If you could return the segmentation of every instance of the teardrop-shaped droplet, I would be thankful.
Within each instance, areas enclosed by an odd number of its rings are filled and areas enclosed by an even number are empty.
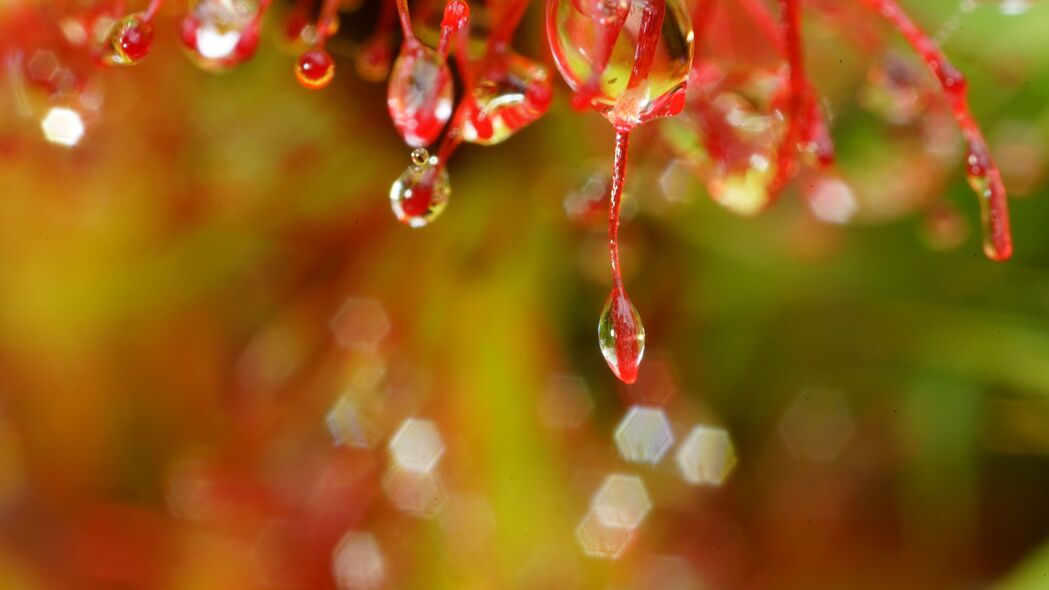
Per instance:
[[[153,40],[153,24],[141,14],[131,14],[114,23],[109,29],[105,37],[102,58],[106,63],[121,65],[128,65],[136,63],[144,59],[150,52]]]
[[[391,207],[398,220],[414,228],[426,226],[442,213],[447,204],[451,192],[449,176],[444,166],[438,166],[435,157],[431,157],[423,164],[412,163],[405,171],[391,186],[390,195]],[[413,161],[417,158],[417,149],[413,154]]]
[[[1012,256],[1012,245],[1008,217],[1005,189],[1000,179],[1000,174],[997,168],[993,166],[986,145],[980,140],[969,137],[970,145],[966,160],[966,173],[969,184],[977,195],[980,207],[983,239],[983,250],[988,258],[995,261],[1004,261]]]
[[[249,59],[255,52],[259,43],[259,32],[262,6],[258,0],[199,0],[184,18],[181,31],[181,38],[196,63],[202,68],[213,71],[227,70]]]
[[[417,42],[405,43],[393,67],[388,88],[388,110],[398,131],[407,144],[414,147],[426,146],[437,138],[452,114],[453,87],[451,74],[445,59],[434,50]]]
[[[328,85],[334,76],[335,70],[334,61],[329,53],[322,49],[313,49],[303,53],[296,62],[295,72],[297,81],[305,88],[313,90],[320,89]]]
[[[598,327],[599,345],[603,356],[615,375],[624,382],[630,384],[636,380],[639,365],[643,356],[645,344],[645,331],[640,315],[622,288],[617,286],[613,289],[606,302],[601,314]]]
[[[474,85],[463,122],[463,137],[465,141],[485,145],[500,143],[543,115],[549,107],[552,98],[551,85],[546,68],[540,64],[518,55],[509,52],[497,54],[479,67],[481,74]]]

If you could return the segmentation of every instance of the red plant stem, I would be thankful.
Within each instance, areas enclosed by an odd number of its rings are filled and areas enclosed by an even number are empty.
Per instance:
[[[330,36],[336,32],[337,28],[338,11],[341,0],[323,0],[320,13],[318,17],[317,30],[318,37],[317,42],[317,47],[323,47]]]
[[[769,203],[773,202],[778,196],[783,187],[795,171],[797,151],[802,129],[802,117],[808,85],[804,72],[803,52],[800,28],[800,0],[780,0],[781,16],[783,27],[783,48],[786,54],[789,70],[789,92],[787,106],[787,130],[777,149],[777,158],[775,174],[768,187]]]
[[[608,236],[613,285],[614,289],[622,290],[623,284],[619,256],[618,234],[622,194],[625,182],[630,128],[622,128],[616,130],[615,146],[612,181],[610,195]]]
[[[764,35],[766,36],[775,47],[778,53],[783,54],[787,51],[775,19],[763,2],[759,0],[738,0]]]
[[[497,24],[493,27],[488,39],[488,47],[490,53],[501,52],[507,48],[517,27],[527,8],[529,0],[509,0],[510,3],[509,8],[505,9],[497,20]]]
[[[404,38],[404,44],[409,45],[416,43],[417,41],[413,31],[410,16],[407,0],[396,0],[396,5],[399,15],[400,22]]]
[[[877,11],[893,25],[926,63],[940,84],[968,146],[967,174],[980,199],[984,228],[984,251],[991,260],[1004,261],[1012,255],[1012,245],[1006,192],[999,170],[992,159],[989,148],[980,129],[971,114],[967,98],[967,84],[965,78],[947,59],[935,42],[914,23],[895,0],[864,0],[870,7]]]
[[[665,0],[654,0],[642,3],[643,9],[632,71],[627,87],[632,90],[647,80],[656,52],[656,47],[659,41],[665,12]]]

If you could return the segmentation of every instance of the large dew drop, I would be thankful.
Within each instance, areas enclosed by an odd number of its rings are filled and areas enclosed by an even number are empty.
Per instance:
[[[392,185],[390,192],[391,207],[398,220],[414,228],[424,227],[437,218],[446,206],[451,192],[449,176],[443,165],[439,164],[435,156],[429,156],[425,149],[419,148],[412,152],[413,163],[405,171]]]
[[[181,38],[196,63],[202,68],[213,71],[227,70],[249,59],[258,48],[262,7],[258,0],[199,0],[194,4],[182,23]]]
[[[496,54],[479,67],[481,74],[467,100],[467,110],[463,123],[463,137],[465,141],[485,145],[493,145],[503,141],[544,114],[548,108],[552,98],[551,85],[546,68],[536,62],[509,52]]]
[[[643,356],[645,344],[645,331],[640,315],[621,286],[615,286],[609,296],[601,313],[598,327],[599,345],[603,356],[614,374],[622,381],[629,384],[636,381],[639,366]]]
[[[684,94],[693,54],[693,32],[685,0],[551,0],[548,5],[547,32],[556,65],[578,98],[605,115],[617,128],[633,126],[656,117],[678,114],[684,105]],[[648,61],[642,64],[638,56]]]
[[[445,60],[438,52],[416,41],[405,44],[393,67],[388,88],[387,106],[396,128],[406,143],[414,148],[429,145],[437,138],[452,114],[453,92],[452,76]]]

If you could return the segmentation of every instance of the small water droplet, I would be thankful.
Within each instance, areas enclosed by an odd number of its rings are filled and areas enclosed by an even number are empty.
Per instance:
[[[410,156],[413,163],[417,166],[422,166],[426,165],[430,157],[428,150],[422,147],[413,149]]]
[[[141,14],[131,14],[117,21],[109,28],[104,43],[102,58],[106,63],[121,65],[128,65],[140,62],[148,55],[152,47],[153,35],[153,24]]]
[[[413,152],[413,164],[392,184],[390,192],[391,208],[399,221],[415,228],[426,226],[441,214],[446,206],[451,192],[449,177],[446,169],[436,164],[436,159],[431,157],[422,165],[414,164],[416,152]]]
[[[602,311],[598,327],[599,345],[603,356],[615,375],[626,383],[633,383],[637,377],[638,367],[644,354],[645,340],[645,331],[640,315],[621,287],[617,286],[613,288]]]
[[[311,90],[320,89],[328,85],[335,75],[335,64],[330,54],[322,49],[313,49],[303,53],[296,62],[295,72],[297,81],[304,87]]]

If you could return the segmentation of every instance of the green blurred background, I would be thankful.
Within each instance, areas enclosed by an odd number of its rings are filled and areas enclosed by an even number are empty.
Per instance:
[[[633,140],[623,252],[628,287],[647,327],[648,351],[639,386],[623,387],[608,371],[596,345],[596,320],[609,288],[602,221],[576,222],[566,212],[566,197],[611,164],[612,130],[596,114],[572,112],[562,85],[550,114],[497,148],[462,147],[450,164],[453,192],[448,209],[431,227],[414,231],[393,220],[386,194],[409,159],[385,113],[385,88],[360,81],[344,54],[333,86],[320,93],[301,90],[291,74],[293,60],[268,38],[254,60],[223,77],[200,72],[174,47],[174,20],[161,25],[154,54],[142,67],[105,70],[105,111],[73,150],[42,142],[37,120],[18,118],[4,96],[0,156],[0,588],[228,588],[332,586],[332,547],[347,529],[369,531],[384,550],[387,588],[1049,588],[1049,265],[1049,175],[1049,5],[1038,3],[1022,16],[1007,17],[986,3],[963,17],[944,50],[969,77],[973,106],[1013,187],[1014,260],[998,265],[981,256],[976,203],[956,158],[936,167],[916,157],[907,132],[891,128],[856,103],[875,57],[851,46],[833,21],[813,16],[807,24],[807,56],[816,86],[828,96],[841,171],[865,196],[854,224],[822,224],[793,188],[773,210],[757,218],[738,218],[709,200],[699,180],[664,171],[673,158],[663,139],[671,122],[641,127]],[[690,487],[677,475],[672,453],[652,468],[619,459],[612,434],[630,403],[664,407],[679,442],[695,422],[726,428],[739,461],[723,487]],[[429,519],[403,513],[382,488],[388,438],[409,415],[435,421],[447,446],[439,468],[449,497]],[[613,471],[643,476],[654,508],[619,560],[590,559],[581,551],[574,531],[602,477]],[[586,384],[593,407],[577,423],[552,427],[543,407],[556,375],[573,375]],[[347,395],[358,404],[371,449],[333,445],[329,411]],[[348,300],[379,305],[390,330],[373,313],[349,330],[379,330],[375,339],[340,347],[331,321]],[[539,9],[533,6],[517,44],[527,55],[546,56]],[[925,209],[936,198],[958,209],[947,250]],[[952,18],[954,3],[906,2],[932,31]],[[879,202],[879,191],[908,173],[925,189]]]

